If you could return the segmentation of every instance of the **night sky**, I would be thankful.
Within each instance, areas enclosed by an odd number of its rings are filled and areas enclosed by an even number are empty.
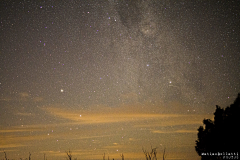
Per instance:
[[[0,159],[4,158],[4,150],[9,159],[27,158],[30,151],[32,159],[44,159],[44,153],[48,159],[65,159],[67,156],[65,152],[71,149],[73,158],[84,159],[102,159],[104,154],[111,159],[120,159],[120,153],[124,154],[125,159],[145,159],[142,147],[148,151],[153,147],[157,147],[158,159],[166,147],[167,159],[200,159],[195,150],[195,141],[197,137],[197,130],[204,118],[212,118],[217,104],[224,108],[233,103],[240,89],[240,1],[215,0],[175,1],[166,0],[158,1],[122,1],[118,0],[90,1],[86,0],[76,1],[25,1],[2,0],[0,4],[0,17],[1,21],[0,30],[0,92]]]

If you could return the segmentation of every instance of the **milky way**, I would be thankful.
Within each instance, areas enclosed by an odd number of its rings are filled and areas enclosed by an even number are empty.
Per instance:
[[[56,159],[64,158],[66,150],[72,150],[75,157],[87,159],[101,159],[104,152],[111,157],[119,157],[119,152],[124,153],[126,159],[144,159],[142,148],[158,147],[160,153],[165,146],[171,158],[195,159],[199,158],[194,149],[195,141],[197,137],[197,128],[201,125],[204,118],[212,118],[216,104],[225,107],[233,102],[240,90],[239,15],[239,1],[171,1],[167,0],[159,1],[120,1],[116,0],[102,1],[32,1],[1,1],[0,18],[1,51],[0,68],[0,129],[0,157],[4,157],[3,150],[7,153],[9,159],[27,157],[30,151],[34,159],[42,159],[44,152],[49,158]]]

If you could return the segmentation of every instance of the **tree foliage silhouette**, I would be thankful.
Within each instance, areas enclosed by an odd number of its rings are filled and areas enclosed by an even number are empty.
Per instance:
[[[216,110],[214,114],[214,121],[213,121],[209,119],[204,119],[203,122],[204,126],[205,124],[205,128],[202,126],[199,127],[198,132],[198,140],[196,140],[196,144],[195,149],[198,154],[201,158],[203,160],[210,160],[221,159],[224,157],[222,156],[212,156],[202,155],[202,153],[215,153],[232,152],[230,153],[236,152],[240,153],[239,151],[240,149],[239,145],[240,143],[240,132],[239,128],[240,116],[240,92],[237,97],[233,104],[226,108],[222,108],[217,105]]]

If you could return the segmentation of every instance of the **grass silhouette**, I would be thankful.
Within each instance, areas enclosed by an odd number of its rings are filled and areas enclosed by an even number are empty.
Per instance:
[[[151,146],[151,152],[148,152],[142,148],[143,152],[145,156],[146,160],[157,160],[157,147],[153,148]],[[68,160],[72,160],[72,153],[70,150],[65,152],[67,156],[66,160],[67,159]],[[11,160],[7,158],[7,155],[5,151],[4,152],[4,159],[2,160]],[[31,154],[29,151],[29,157],[27,158],[25,158],[25,160],[31,160]],[[121,160],[125,160],[123,159],[125,158],[123,152],[121,155],[120,153]],[[165,150],[164,148],[163,156],[163,160],[165,160],[166,156],[165,154]],[[46,154],[44,153],[44,160],[48,160],[46,159],[45,158],[46,158]],[[103,159],[104,160],[105,160],[105,154],[104,152]],[[23,160],[22,158],[18,158],[21,160]],[[109,156],[108,155],[108,160],[109,160]],[[76,160],[77,160],[77,158],[73,159]],[[112,159],[114,160],[114,158]]]

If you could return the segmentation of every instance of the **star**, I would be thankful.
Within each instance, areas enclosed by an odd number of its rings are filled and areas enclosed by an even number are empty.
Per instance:
[[[165,146],[172,153],[171,157],[175,159],[174,146],[180,146],[179,150],[184,157],[188,156],[192,159],[199,159],[197,152],[187,152],[190,146],[194,151],[196,133],[186,134],[179,134],[178,130],[197,130],[198,125],[193,128],[192,123],[202,122],[202,116],[212,116],[217,104],[224,108],[232,103],[235,97],[240,90],[239,35],[238,23],[240,16],[238,12],[238,5],[236,1],[213,2],[205,3],[201,1],[196,2],[182,1],[111,1],[100,0],[95,2],[91,1],[43,1],[29,2],[24,0],[20,0],[17,4],[12,1],[2,1],[5,10],[1,10],[0,32],[1,38],[1,61],[0,66],[1,76],[0,87],[1,91],[0,98],[1,107],[0,118],[1,133],[7,133],[0,144],[0,148],[4,148],[14,146],[16,150],[11,151],[10,159],[20,159],[18,152],[33,151],[35,159],[42,159],[42,153],[48,153],[48,159],[62,159],[61,152],[69,149],[74,151],[74,159],[78,158],[82,151],[86,153],[82,159],[101,158],[101,154],[106,151],[113,159],[117,151],[137,155],[143,145],[148,150],[151,146],[156,147],[162,146],[158,151],[162,151]],[[125,138],[137,131],[137,138]],[[173,146],[171,136],[179,140]],[[114,148],[111,143],[121,140],[121,144],[116,143]],[[164,133],[164,141],[157,135]],[[162,119],[166,124],[166,128],[161,125]],[[22,138],[31,133],[30,139]],[[47,152],[47,145],[54,152]],[[93,158],[90,151],[95,149]],[[90,137],[96,138],[92,143]],[[182,140],[187,145],[181,145]],[[174,119],[168,117],[173,115]],[[54,153],[60,150],[59,154]]]

